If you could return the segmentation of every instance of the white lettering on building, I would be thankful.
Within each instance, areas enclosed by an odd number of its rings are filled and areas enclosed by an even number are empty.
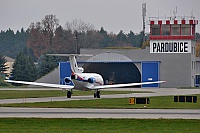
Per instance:
[[[150,44],[150,53],[191,53],[191,41],[151,41]]]

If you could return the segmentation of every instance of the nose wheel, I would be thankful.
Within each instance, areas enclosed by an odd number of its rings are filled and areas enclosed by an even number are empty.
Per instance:
[[[100,91],[98,89],[95,93],[94,91],[94,98],[100,98]]]

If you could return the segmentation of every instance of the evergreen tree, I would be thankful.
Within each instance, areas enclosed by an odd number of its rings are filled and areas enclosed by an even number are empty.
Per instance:
[[[26,45],[27,40],[28,32],[25,32],[22,27],[21,33],[20,31],[15,32],[17,33],[15,35],[14,31],[9,28],[9,30],[5,31],[1,31],[0,34],[0,53],[10,57],[15,58],[16,56]]]
[[[133,31],[129,31],[131,32],[127,34],[129,35],[126,36],[128,36],[128,40],[131,45],[135,47],[141,47],[143,39],[143,35],[142,31],[138,34],[133,33]]]
[[[106,32],[102,26],[99,32],[102,37],[101,42],[100,40],[100,45],[101,47],[105,47],[112,46],[111,43],[111,41],[109,40],[111,40],[107,33],[107,30]]]
[[[37,74],[36,67],[32,59],[24,53],[22,52],[20,52],[17,56],[15,61],[13,65],[13,69],[11,75],[12,79],[15,80],[31,81],[35,81],[37,77]]]
[[[125,35],[121,29],[117,36],[117,42],[119,46],[122,46],[127,45],[127,40],[126,33]]]
[[[128,35],[128,40],[131,45],[134,46],[138,46],[135,44],[136,40],[135,34],[134,34],[131,30],[130,33],[128,33],[127,37]]]
[[[39,59],[38,60],[38,77],[41,77],[50,72],[58,66],[58,62],[57,64],[58,60],[57,57],[51,56],[41,55]]]
[[[5,63],[7,62],[4,55],[0,54],[0,75],[4,74],[4,72],[9,68],[7,67],[6,67]]]

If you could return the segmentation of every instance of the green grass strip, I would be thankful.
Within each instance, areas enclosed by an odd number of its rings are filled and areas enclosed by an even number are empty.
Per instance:
[[[41,108],[99,108],[118,109],[132,109],[143,108],[162,109],[200,109],[200,94],[198,94],[197,97],[197,103],[191,103],[185,102],[187,103],[178,102],[174,102],[174,97],[172,96],[164,96],[154,97],[150,97],[150,104],[144,105],[146,104],[140,104],[130,105],[129,102],[129,98],[104,99],[88,100],[63,101],[53,102],[48,102],[32,103],[12,104],[6,104],[0,105],[0,106],[9,107],[22,107]]]
[[[199,132],[200,122],[200,120],[195,120],[173,119],[138,119],[50,119],[30,118],[1,118],[0,121],[0,132],[2,133],[6,132],[7,133],[58,133],[64,133],[68,132],[73,133],[95,133],[104,133],[102,132],[109,133],[114,133],[112,132],[119,133],[128,133],[137,132],[144,133],[148,132],[157,133],[169,133],[173,132],[178,133],[188,132],[197,133]]]
[[[0,99],[9,99],[26,98],[36,98],[49,97],[53,97],[66,96],[66,92],[64,92],[61,90],[0,90]],[[137,91],[101,91],[102,96],[103,95],[116,94],[122,94],[139,93],[151,93],[153,92]],[[73,95],[71,96],[76,96],[93,95],[94,93],[94,91],[73,91]]]

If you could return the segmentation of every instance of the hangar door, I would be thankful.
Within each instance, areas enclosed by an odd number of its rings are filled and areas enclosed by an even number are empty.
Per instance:
[[[142,82],[149,82],[158,81],[159,79],[159,62],[142,62]],[[150,84],[148,85],[142,85],[142,87],[159,87],[159,84]]]

